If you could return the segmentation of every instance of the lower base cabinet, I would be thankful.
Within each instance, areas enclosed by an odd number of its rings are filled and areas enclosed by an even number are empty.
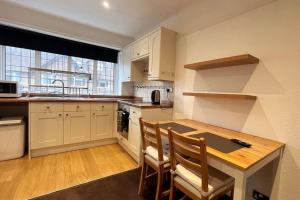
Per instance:
[[[92,111],[91,120],[91,140],[95,140],[111,138],[113,137],[113,111]]]
[[[134,107],[130,107],[130,113],[129,126],[128,139],[124,138],[123,136],[119,135],[119,144],[121,144],[128,153],[139,163],[140,163],[141,148],[141,136],[139,120],[140,117],[148,121],[155,121],[172,120],[172,108],[163,108],[143,109]]]
[[[103,139],[113,139],[113,131],[116,126],[114,119],[114,103],[105,102],[105,103],[69,102],[60,103],[46,102],[34,102],[30,103],[29,124],[30,146],[30,150],[37,150],[51,148],[51,150],[56,147],[71,144],[77,145],[77,144],[90,142],[99,142]]]
[[[70,144],[82,142],[90,141],[91,137],[90,133],[90,112],[88,111],[86,112],[68,112],[63,114],[65,115],[64,122],[64,144]]]
[[[138,119],[132,118],[134,119],[130,119],[129,124],[129,131],[130,131],[128,135],[128,140],[129,148],[132,152],[136,154],[137,158],[138,157],[140,156],[140,152],[141,138],[140,140],[141,135],[140,130],[139,119]]]
[[[63,118],[63,113],[33,113],[32,112],[30,121],[31,127],[30,125],[31,144],[31,148],[34,149],[42,148],[51,147],[64,144],[63,143],[63,125],[64,127]]]

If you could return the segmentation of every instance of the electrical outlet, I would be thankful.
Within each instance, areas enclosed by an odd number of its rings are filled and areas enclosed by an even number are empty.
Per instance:
[[[260,192],[256,191],[258,190],[253,190],[252,196],[254,200],[269,200],[269,197],[265,195]]]
[[[168,88],[165,90],[169,93],[173,92],[173,88]]]

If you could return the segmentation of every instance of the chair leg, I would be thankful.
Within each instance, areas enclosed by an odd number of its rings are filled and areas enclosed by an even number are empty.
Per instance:
[[[144,190],[144,186],[146,174],[146,167],[147,167],[145,162],[143,162],[141,174],[140,179],[138,194],[141,195],[142,195]]]
[[[164,170],[163,166],[160,166],[158,171],[157,182],[156,195],[155,200],[160,200],[162,192],[163,180],[164,171],[162,170]]]
[[[234,196],[234,188],[233,186],[230,192],[230,200],[233,200]]]
[[[175,191],[174,184],[174,176],[175,175],[171,174],[171,180],[170,191],[169,200],[174,200],[175,198],[175,192],[174,189]]]

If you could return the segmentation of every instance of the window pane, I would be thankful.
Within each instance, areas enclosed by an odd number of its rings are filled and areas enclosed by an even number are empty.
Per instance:
[[[31,50],[13,47],[6,46],[5,49],[5,76],[6,80],[17,81],[19,82],[21,92],[26,92],[28,91],[29,79],[29,68],[31,67],[35,67],[35,51]]]
[[[62,91],[62,87],[61,83],[57,82],[53,88],[53,81],[57,79],[65,81],[64,82],[65,86],[68,86],[69,79],[69,75],[64,73],[40,72],[40,85],[46,87],[41,87],[33,89],[36,91],[39,90],[39,92],[44,93],[61,93]],[[42,69],[46,69],[64,71],[68,71],[68,56],[57,54],[45,52],[41,52],[41,67]],[[66,92],[67,94],[67,89]]]
[[[84,75],[74,75],[73,77],[72,75],[70,86],[71,86],[70,93],[74,94],[74,93],[86,94],[91,93],[90,91],[92,87],[92,81],[90,81],[88,76]],[[75,72],[91,74],[93,73],[93,60],[89,59],[75,57],[71,57],[71,71]]]
[[[114,94],[114,81],[115,75],[114,77],[115,71],[115,64],[113,63],[98,61],[97,64],[97,82],[95,90],[96,90],[95,94],[101,94],[110,95]]]

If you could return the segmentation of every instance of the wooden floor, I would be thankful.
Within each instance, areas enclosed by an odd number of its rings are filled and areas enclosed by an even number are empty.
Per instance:
[[[136,162],[117,144],[98,147],[63,153],[40,157],[34,158],[30,160],[26,157],[14,160],[0,162],[0,199],[7,200],[22,200],[37,196],[58,190],[90,181],[102,177],[132,169],[137,167]]]

